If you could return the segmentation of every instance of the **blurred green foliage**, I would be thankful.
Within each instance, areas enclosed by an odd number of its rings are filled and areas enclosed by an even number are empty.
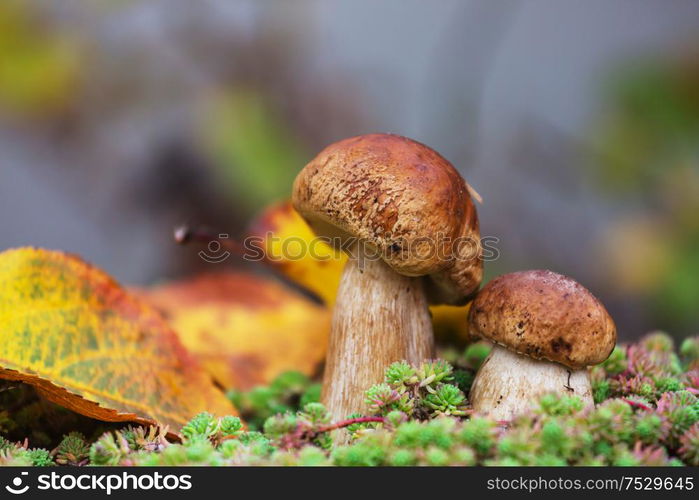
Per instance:
[[[308,159],[289,124],[276,112],[264,94],[252,88],[240,86],[235,86],[227,90],[212,93],[207,100],[201,134],[203,145],[221,178],[232,192],[236,205],[252,213],[271,203],[288,197],[295,175]]]
[[[608,271],[613,278],[617,290],[646,298],[651,312],[661,327],[688,333],[699,326],[699,316],[696,311],[699,294],[699,141],[699,60],[690,57],[680,60],[647,63],[623,70],[611,86],[607,113],[598,133],[600,151],[599,178],[604,188],[615,201],[633,209],[630,216],[624,215],[613,222],[605,244],[605,251],[610,257]]]
[[[699,132],[699,63],[692,60],[690,64],[650,63],[621,71],[611,86],[610,112],[606,117],[606,123],[602,128],[600,142],[603,155],[602,172],[605,185],[615,193],[652,195],[658,186],[666,183],[665,178],[669,170],[687,168],[691,163],[696,168]]]

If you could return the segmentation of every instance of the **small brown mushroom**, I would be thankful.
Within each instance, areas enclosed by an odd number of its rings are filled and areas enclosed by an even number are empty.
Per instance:
[[[477,214],[465,182],[450,163],[427,146],[400,136],[385,134],[371,134],[343,140],[327,147],[300,172],[293,185],[292,204],[319,236],[330,238],[332,243],[348,251],[350,258],[344,270],[337,294],[323,384],[322,399],[334,419],[365,409],[364,392],[371,385],[381,381],[385,367],[392,362],[402,360],[418,363],[433,356],[433,333],[427,303],[464,304],[481,284],[482,268]]]
[[[496,344],[476,375],[470,394],[470,399],[474,409],[500,420],[507,420],[530,408],[533,400],[548,392],[580,396],[586,404],[593,404],[589,375],[586,367],[601,363],[611,354],[616,342],[616,329],[613,321],[604,307],[589,291],[571,278],[549,271],[538,270],[518,272],[501,276],[488,283],[475,298],[469,313],[469,325],[472,332]]]

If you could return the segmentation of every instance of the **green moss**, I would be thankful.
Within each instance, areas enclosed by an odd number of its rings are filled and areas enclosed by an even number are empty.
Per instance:
[[[691,363],[692,361],[699,360],[699,337],[692,337],[684,340],[681,345],[680,350],[680,355],[685,359],[687,363]]]
[[[347,466],[375,466],[382,465],[386,454],[385,450],[368,442],[359,442],[354,444],[337,447],[331,454],[334,465]]]
[[[484,418],[474,417],[463,423],[459,436],[462,442],[472,447],[479,455],[483,457],[488,455],[495,445],[497,434],[497,425],[492,421]]]
[[[28,454],[33,466],[43,467],[56,465],[55,464],[52,457],[49,451],[44,449],[39,448],[39,449],[28,450]]]
[[[393,452],[390,456],[388,461],[389,465],[396,466],[412,466],[417,464],[417,458],[414,452],[408,449],[403,449],[399,448]]]
[[[387,367],[384,381],[366,390],[370,414],[376,421],[359,423],[341,422],[333,424],[324,406],[318,402],[318,385],[299,373],[284,374],[267,386],[231,395],[252,424],[246,432],[237,416],[216,417],[205,412],[196,416],[182,428],[182,442],[171,442],[159,428],[127,426],[104,433],[92,443],[78,432],[66,434],[52,453],[42,448],[28,449],[24,439],[17,443],[0,436],[0,464],[11,465],[97,465],[330,465],[353,466],[470,465],[529,465],[550,466],[573,465],[699,465],[699,377],[697,371],[696,339],[683,342],[678,356],[671,341],[662,334],[653,334],[630,346],[615,349],[608,361],[592,370],[595,407],[585,407],[579,398],[549,394],[542,396],[533,410],[504,424],[480,415],[469,416],[468,398],[474,367],[487,351],[481,344],[464,352],[463,359],[453,356],[460,370],[439,359],[415,367],[401,362]],[[20,429],[8,414],[0,414],[0,430]],[[332,432],[338,425],[347,431]]]
[[[616,375],[622,372],[627,369],[627,361],[626,354],[624,350],[618,346],[616,346],[607,360],[602,363],[602,366],[607,373],[611,375]]]
[[[609,398],[612,392],[611,383],[608,379],[603,379],[601,380],[593,380],[592,385],[594,403],[598,404]]]
[[[477,371],[490,353],[493,347],[489,344],[484,342],[477,342],[468,346],[465,351],[463,357],[464,357],[465,365],[469,367],[472,371]]]
[[[82,465],[87,462],[90,446],[86,441],[85,436],[79,432],[71,432],[65,436],[59,445],[56,454],[56,463],[62,465]]]
[[[260,430],[266,419],[278,413],[295,412],[309,402],[318,402],[320,398],[320,384],[313,382],[305,375],[299,372],[289,371],[281,374],[272,381],[269,386],[260,386],[247,391],[229,391],[228,397],[240,412],[244,420],[251,430]]]

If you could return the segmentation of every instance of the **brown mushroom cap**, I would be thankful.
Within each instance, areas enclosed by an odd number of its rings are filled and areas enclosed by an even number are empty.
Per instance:
[[[616,329],[612,319],[602,304],[584,287],[570,278],[547,270],[517,272],[504,275],[491,281],[482,289],[473,302],[469,314],[469,323],[471,331],[517,353],[536,359],[546,359],[576,369],[600,363],[610,355],[616,343]]]
[[[440,303],[463,303],[479,286],[482,276],[482,265],[477,213],[464,180],[449,162],[431,148],[407,138],[389,134],[370,134],[342,140],[327,147],[303,168],[294,182],[292,197],[294,207],[303,216],[318,235],[338,239],[341,244],[349,237],[358,238],[378,251],[385,262],[400,274],[408,276],[431,276],[425,286],[430,301]]]

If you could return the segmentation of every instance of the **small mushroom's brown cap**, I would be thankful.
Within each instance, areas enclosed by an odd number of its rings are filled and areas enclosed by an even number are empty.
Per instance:
[[[482,278],[482,262],[477,213],[464,180],[449,162],[431,148],[407,138],[389,134],[370,134],[342,140],[327,147],[300,172],[294,183],[292,197],[294,207],[306,220],[318,235],[332,238],[341,244],[350,237],[362,240],[378,251],[385,262],[397,272],[407,276],[429,276],[425,288],[431,302],[438,303],[463,304],[479,286]]]
[[[517,353],[537,359],[546,359],[576,369],[601,363],[611,354],[616,342],[616,330],[614,322],[602,304],[585,288],[571,278],[546,270],[518,272],[504,275],[489,282],[474,299],[469,314],[469,323],[471,331]]]

